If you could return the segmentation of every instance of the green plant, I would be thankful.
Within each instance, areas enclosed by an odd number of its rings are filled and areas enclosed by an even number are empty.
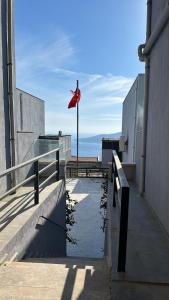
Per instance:
[[[108,181],[106,180],[102,183],[101,187],[103,191],[103,194],[101,198],[100,205],[100,211],[101,209],[100,213],[102,217],[103,222],[103,226],[101,226],[101,228],[103,231],[104,232],[105,230],[107,218],[106,218],[107,202],[108,186]]]
[[[74,217],[73,213],[76,211],[75,208],[75,206],[78,202],[75,200],[71,199],[68,189],[66,192],[66,220],[67,234],[66,237],[68,241],[69,242],[75,245],[76,243],[77,245],[77,243],[76,239],[75,239],[68,234],[71,230],[72,229],[68,226],[72,226],[76,223]]]

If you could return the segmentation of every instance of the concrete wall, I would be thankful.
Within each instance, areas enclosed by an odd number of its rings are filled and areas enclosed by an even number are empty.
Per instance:
[[[44,102],[41,100],[18,89],[16,91],[16,83],[15,60],[15,52],[14,41],[15,37],[14,32],[14,25],[12,28],[12,39],[11,43],[13,47],[12,52],[13,52],[12,65],[12,74],[13,81],[12,85],[14,102],[13,106],[14,114],[14,124],[15,154],[16,158],[15,165],[23,161],[33,142],[40,135],[45,133],[44,126],[45,122],[44,117]],[[6,0],[0,0],[0,172],[10,167],[11,166],[10,133],[10,123],[9,119],[10,113],[9,107],[8,90],[8,79],[7,42],[7,23]],[[7,187],[10,188],[10,178],[8,175],[6,183],[6,178],[0,180],[0,193],[4,191]],[[12,15],[12,24],[14,21],[14,12]],[[12,1],[12,6],[14,5],[14,1]]]
[[[19,89],[16,89],[16,116],[15,114],[16,122],[16,149],[17,153],[16,158],[16,163],[18,164],[29,159],[33,157],[34,149],[34,141],[37,140],[40,135],[44,135],[45,131],[45,122],[44,101],[38,98]],[[17,174],[17,181],[23,180],[29,171],[29,167],[22,168]]]
[[[137,105],[136,112],[136,118],[135,137],[135,159],[134,163],[136,163],[136,180],[139,190],[141,189],[141,166],[142,162],[141,155],[142,157],[143,139],[143,114],[144,94],[144,75],[142,74],[140,74],[137,79],[137,90],[136,97],[137,97],[136,101]]]
[[[107,167],[109,162],[113,161],[112,160],[112,149],[103,149],[102,147],[102,165],[103,167]]]
[[[6,2],[5,0],[1,0],[0,3],[0,172],[4,170],[10,166],[10,136],[9,129],[10,131],[9,124],[9,115],[8,110],[9,112],[8,101],[8,80],[7,59],[7,48],[6,44],[7,39],[6,34]],[[0,192],[3,192],[6,188],[6,178],[0,180]]]
[[[27,258],[32,253],[32,257],[57,257],[57,256],[61,257],[66,256],[66,234],[64,230],[66,227],[66,196],[65,183],[62,179],[58,184],[54,191],[49,192],[43,205],[37,211],[35,218],[32,217],[32,221],[31,228],[29,228],[29,233],[32,237],[24,252],[24,257]],[[45,216],[48,220],[42,218],[39,216]],[[57,224],[64,229],[59,228],[54,224]]]
[[[169,174],[169,156],[168,152],[169,146],[169,25],[168,23],[151,52],[150,59],[150,78],[149,95],[148,118],[147,144],[146,159],[146,176],[145,195],[150,204],[155,211],[165,228],[169,233],[169,186],[168,182]],[[152,30],[153,30],[156,23],[164,8],[167,1],[155,0],[153,3]]]
[[[108,167],[109,163],[112,162],[112,152],[114,149],[117,153],[119,157],[119,158],[121,162],[121,152],[119,152],[119,139],[109,139],[103,138],[102,141],[102,167]]]
[[[44,134],[44,102],[26,93],[16,89],[15,75],[15,58],[14,35],[14,25],[12,29],[13,61],[13,86],[14,106],[13,104],[14,112],[14,122],[15,146],[16,164],[22,162],[28,150],[34,139],[36,139],[40,134]],[[1,0],[0,3],[0,172],[10,167],[11,166],[10,141],[9,103],[8,94],[8,81],[7,40],[7,24],[6,15],[7,17],[6,8],[6,0]],[[4,191],[7,187],[5,178],[4,180],[0,180],[0,192]],[[21,93],[23,98],[21,102],[20,97]],[[9,186],[9,175],[8,178],[8,188]],[[12,16],[12,23],[13,21],[13,14]],[[14,2],[12,2],[13,7]]]
[[[134,83],[125,100],[123,104],[123,108],[122,129],[122,135],[128,137],[128,144],[127,151],[123,153],[123,163],[136,163],[136,181],[140,187],[141,171],[141,159],[142,149],[143,127],[143,112],[144,90],[144,74],[139,74]]]
[[[127,163],[131,163],[135,162],[135,137],[136,117],[136,103],[137,83],[137,79],[136,79],[133,85],[123,103],[123,107],[122,124],[122,135],[126,137],[128,141],[128,145],[127,150],[126,152],[123,152],[123,162]]]
[[[33,142],[35,140],[41,135],[44,135],[45,131],[45,122],[44,101],[38,98],[19,89],[16,89],[16,119],[17,141],[17,163],[18,163],[22,162]]]
[[[30,208],[31,213],[27,212],[24,216],[25,209],[23,213],[18,216],[19,220],[18,230],[13,230],[13,233],[8,241],[5,246],[0,249],[0,260],[7,254],[6,260],[10,259],[17,254],[17,258],[18,260],[24,256],[44,257],[47,256],[49,257],[64,256],[66,255],[66,236],[64,231],[59,229],[59,231],[57,226],[52,223],[41,218],[42,215],[47,218],[65,228],[67,227],[65,223],[66,219],[65,213],[66,213],[65,206],[66,208],[66,196],[65,183],[63,179],[58,182],[54,183],[47,187],[45,191],[40,193],[40,200],[39,205]]]

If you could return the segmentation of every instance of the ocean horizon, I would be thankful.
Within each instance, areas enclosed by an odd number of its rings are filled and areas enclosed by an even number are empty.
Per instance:
[[[99,157],[99,160],[101,160],[102,145],[101,141],[96,143],[88,142],[84,142],[80,141],[79,144],[79,156],[92,157]],[[76,156],[77,152],[77,148],[76,139],[73,139],[71,145],[71,152],[72,156]]]

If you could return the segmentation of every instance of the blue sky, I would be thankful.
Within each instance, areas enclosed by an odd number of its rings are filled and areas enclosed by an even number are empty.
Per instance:
[[[17,77],[17,86],[45,100],[46,112],[46,133],[56,133],[59,129],[66,133],[76,133],[76,109],[66,109],[71,96],[70,90],[75,88],[77,78],[79,79],[82,96],[80,103],[80,129],[81,135],[87,135],[116,132],[121,130],[122,103],[138,73],[144,72],[144,65],[139,62],[137,54],[137,48],[140,43],[144,42],[145,38],[146,12],[146,0],[87,0],[83,1],[75,0],[64,0],[60,1],[54,0],[15,0],[16,65]]]

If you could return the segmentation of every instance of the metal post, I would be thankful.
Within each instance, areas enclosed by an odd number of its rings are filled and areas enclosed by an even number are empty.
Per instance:
[[[34,162],[34,173],[36,177],[35,178],[34,183],[35,195],[35,199],[34,197],[35,201],[35,205],[39,204],[39,164],[38,160]]]
[[[113,207],[116,207],[116,201],[115,197],[116,187],[116,173],[117,175],[116,171],[116,167],[114,162],[114,158],[112,156],[112,174],[113,188]]]
[[[114,170],[114,164],[113,166],[114,161],[113,154],[112,156],[112,160],[111,173],[111,182],[113,182],[113,178]]]
[[[78,178],[78,173],[79,159],[79,103],[77,103],[77,176]],[[77,79],[77,90],[79,87],[79,82]]]
[[[127,187],[122,187],[121,200],[121,208],[120,223],[119,242],[118,261],[118,272],[125,272],[126,259],[127,241],[128,223],[128,216],[129,198],[129,188]]]
[[[56,169],[57,171],[56,176],[56,180],[59,181],[60,174],[60,170],[58,169],[60,169],[59,160],[59,149],[56,153],[56,161],[57,159],[56,165]]]
[[[115,192],[116,192],[116,180],[115,171],[113,174],[113,207],[116,207]]]

